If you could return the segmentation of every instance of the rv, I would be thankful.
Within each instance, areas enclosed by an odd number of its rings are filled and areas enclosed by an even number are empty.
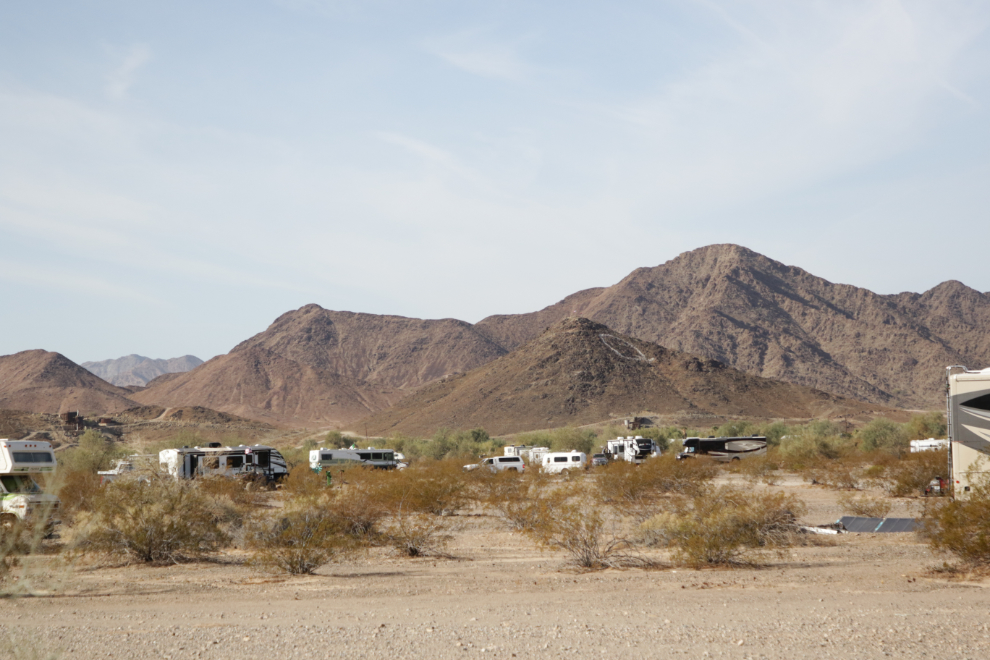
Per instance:
[[[587,462],[587,454],[573,450],[570,452],[551,452],[544,455],[541,470],[545,473],[568,475],[570,471],[582,470],[586,468]]]
[[[504,456],[518,456],[531,465],[542,465],[542,460],[544,455],[550,452],[550,448],[537,446],[516,446],[508,445],[503,448]]]
[[[155,455],[151,454],[138,455],[136,454],[123,459],[119,459],[111,470],[99,471],[97,473],[100,478],[100,485],[104,485],[120,478],[130,475],[136,471],[141,473],[140,479],[147,482],[147,473],[153,469]]]
[[[910,440],[910,452],[915,453],[927,451],[935,451],[948,449],[949,441],[946,439],[942,439],[928,438],[930,439],[916,440]]]
[[[680,460],[697,456],[706,455],[720,462],[725,462],[766,455],[767,445],[766,437],[761,436],[752,436],[748,437],[730,437],[688,438],[683,441],[683,451],[677,454],[676,458]]]
[[[635,436],[629,436],[607,441],[603,452],[612,460],[624,460],[632,463],[639,464],[651,457],[660,455],[660,449],[652,439]]]
[[[48,525],[54,524],[53,516],[60,504],[57,496],[45,493],[34,477],[40,475],[52,476],[56,468],[56,461],[50,443],[39,441],[14,441],[0,438],[0,528],[7,529],[12,528],[18,520],[33,522],[43,518]]]
[[[217,443],[210,443],[205,447],[188,447],[162,450],[159,454],[160,467],[176,479],[190,479],[209,476],[244,477],[251,476],[264,476],[267,482],[278,481],[288,474],[287,462],[278,451],[272,447],[261,445],[225,447]]]
[[[985,484],[990,477],[990,368],[979,371],[970,370],[963,366],[947,367],[947,419],[949,446],[949,464],[950,486],[953,496],[962,499],[967,498],[973,487],[979,484]]]
[[[400,463],[395,452],[389,449],[378,449],[370,447],[364,450],[356,449],[330,449],[322,448],[310,451],[309,458],[311,469],[318,473],[328,470],[338,471],[354,466],[360,466],[386,470],[406,467]]]

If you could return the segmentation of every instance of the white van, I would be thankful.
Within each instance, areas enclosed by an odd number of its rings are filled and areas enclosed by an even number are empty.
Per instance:
[[[562,473],[566,474],[570,471],[583,470],[587,464],[587,454],[573,450],[570,452],[551,452],[543,455],[542,471],[546,473]]]

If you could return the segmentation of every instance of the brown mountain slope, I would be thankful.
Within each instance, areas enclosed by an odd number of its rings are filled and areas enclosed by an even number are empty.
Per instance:
[[[312,304],[282,315],[265,331],[243,342],[233,349],[232,353],[251,347],[261,347],[317,369],[395,388],[413,388],[451,373],[466,371],[505,354],[506,350],[475,330],[471,324],[453,319],[427,320],[326,310],[318,305]]]
[[[470,324],[452,319],[430,320],[331,311],[312,304],[279,316],[265,331],[237,345],[228,355],[220,356],[185,374],[161,377],[149,383],[148,389],[134,395],[135,401],[165,406],[198,405],[251,418],[294,424],[345,424],[386,407],[403,395],[399,388],[414,388],[449,373],[465,371],[503,355],[506,351],[473,329]]]
[[[0,357],[0,408],[52,414],[77,410],[84,413],[116,412],[132,407],[136,404],[129,398],[131,392],[110,384],[58,353],[41,350],[31,350]]]
[[[356,419],[390,404],[389,394],[359,381],[289,359],[261,347],[247,347],[212,359],[192,370],[133,395],[133,399],[143,404],[169,407],[198,406],[262,421],[300,425],[336,425]]]
[[[747,372],[880,403],[935,407],[941,404],[941,380],[945,365],[961,363],[979,366],[990,362],[990,341],[985,330],[990,319],[990,297],[957,283],[946,283],[923,294],[879,295],[858,287],[831,283],[796,267],[787,266],[737,245],[714,245],[689,252],[655,268],[639,268],[612,287],[582,291],[533,314],[491,316],[476,324],[477,329],[509,350],[564,317],[578,315],[604,323],[618,331],[668,347],[712,358]]]
[[[687,415],[703,413],[737,416],[796,418],[830,415],[855,416],[878,407],[804,387],[749,375],[709,359],[700,358],[619,334],[605,326],[582,318],[566,318],[509,354],[468,373],[447,378],[426,387],[365,420],[372,433],[431,433],[440,427],[459,428],[483,427],[495,435],[572,424],[586,424],[637,411]]]

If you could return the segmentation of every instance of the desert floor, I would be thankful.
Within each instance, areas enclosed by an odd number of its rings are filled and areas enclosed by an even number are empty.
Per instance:
[[[454,559],[407,559],[381,554],[322,568],[316,576],[280,578],[242,564],[235,552],[212,562],[159,567],[74,565],[51,569],[34,577],[35,595],[0,601],[0,654],[18,658],[414,658],[519,657],[628,658],[650,657],[731,658],[990,658],[990,582],[941,575],[930,570],[941,564],[913,534],[846,534],[835,537],[834,545],[798,547],[758,568],[619,570],[584,573],[563,568],[563,555],[540,551],[526,539],[505,529],[496,517],[469,514],[456,517],[461,527],[449,549]],[[836,493],[792,479],[777,487],[798,494],[810,505],[804,523],[830,523],[842,515]],[[918,501],[899,500],[892,515],[911,515]]]

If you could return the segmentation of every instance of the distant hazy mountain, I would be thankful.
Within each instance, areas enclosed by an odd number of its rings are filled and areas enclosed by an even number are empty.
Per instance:
[[[103,379],[115,385],[123,387],[133,385],[144,386],[153,379],[164,374],[188,372],[204,362],[198,358],[191,355],[168,359],[155,359],[133,354],[121,358],[92,362],[84,362],[81,366]]]

